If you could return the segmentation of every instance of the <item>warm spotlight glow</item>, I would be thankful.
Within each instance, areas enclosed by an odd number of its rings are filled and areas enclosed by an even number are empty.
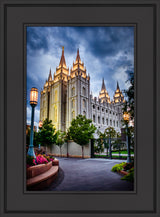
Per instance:
[[[42,121],[39,121],[39,128],[42,127],[43,123]]]
[[[124,112],[123,117],[124,121],[129,121],[129,113],[128,112]]]

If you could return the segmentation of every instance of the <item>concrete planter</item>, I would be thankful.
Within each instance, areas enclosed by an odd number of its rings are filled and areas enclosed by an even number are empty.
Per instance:
[[[122,170],[118,172],[121,174],[124,175],[128,175],[128,172]]]
[[[55,166],[57,165],[58,167],[59,163],[59,160],[55,158],[52,162],[52,165]]]
[[[52,166],[52,162],[50,162],[46,164],[41,164],[29,167],[28,169],[27,167],[27,179],[32,178],[45,172],[49,170]]]

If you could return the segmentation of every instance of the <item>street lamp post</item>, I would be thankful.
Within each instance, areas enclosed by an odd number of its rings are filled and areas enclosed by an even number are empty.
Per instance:
[[[111,142],[111,137],[109,137],[109,151],[110,159],[112,159],[112,155]]]
[[[127,163],[131,163],[130,148],[130,144],[128,136],[128,129],[129,117],[129,113],[128,112],[124,112],[123,117],[124,120],[126,124],[126,137],[127,151]]]
[[[33,139],[34,133],[33,129],[34,125],[34,108],[36,107],[38,100],[38,89],[33,87],[32,89],[31,87],[30,96],[30,104],[32,108],[31,120],[31,124],[30,139],[30,143],[28,151],[27,155],[28,153],[28,155],[33,157],[36,158],[34,150]]]

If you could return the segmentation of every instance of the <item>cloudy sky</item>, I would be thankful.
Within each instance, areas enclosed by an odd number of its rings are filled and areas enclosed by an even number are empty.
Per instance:
[[[107,90],[112,101],[114,92],[116,89],[116,84],[118,80],[121,91],[122,90],[127,89],[129,84],[126,83],[129,73],[134,71],[134,27],[27,27],[27,123],[30,124],[31,114],[31,107],[29,104],[29,92],[32,87],[37,87],[39,91],[39,95],[38,104],[35,110],[35,125],[38,126],[39,118],[40,91],[48,77],[50,67],[53,75],[59,63],[62,51],[62,46],[64,46],[64,52],[67,66],[71,69],[74,60],[76,59],[77,48],[79,48],[81,59],[86,67],[87,71],[90,75],[90,83],[93,96],[98,96],[102,83],[102,78],[104,78]]]

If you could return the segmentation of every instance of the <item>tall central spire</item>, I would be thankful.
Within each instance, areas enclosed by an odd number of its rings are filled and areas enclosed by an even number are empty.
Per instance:
[[[106,90],[106,87],[104,81],[104,77],[102,83],[101,91],[104,90]]]
[[[78,47],[77,52],[76,62],[80,62],[81,61],[79,53],[79,49]]]
[[[120,89],[119,86],[118,80],[117,82],[117,90]]]
[[[59,65],[59,67],[66,67],[66,63],[64,55],[64,47],[62,47],[62,53]]]
[[[62,53],[59,65],[56,69],[56,73],[54,75],[54,82],[58,81],[60,78],[66,81],[67,81],[67,77],[69,74],[69,68],[67,68],[64,54],[64,47],[62,47]],[[58,75],[62,74],[61,75],[61,76]]]

